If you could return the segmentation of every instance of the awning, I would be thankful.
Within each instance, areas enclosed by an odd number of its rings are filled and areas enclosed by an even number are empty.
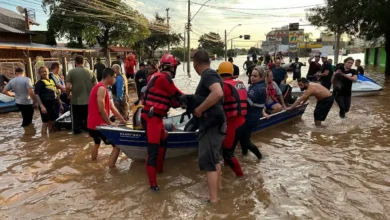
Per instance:
[[[76,48],[60,47],[42,44],[30,43],[16,43],[0,42],[0,49],[19,50],[41,51],[62,51],[81,52],[94,52],[94,50],[90,49]]]

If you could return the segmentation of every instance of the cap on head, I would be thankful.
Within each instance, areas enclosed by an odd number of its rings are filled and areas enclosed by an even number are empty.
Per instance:
[[[223,74],[227,74],[233,76],[234,69],[232,63],[228,62],[225,61],[225,62],[220,63],[219,67],[218,68],[218,74],[223,75]]]
[[[327,54],[323,54],[322,53],[321,58],[328,58],[328,55]]]

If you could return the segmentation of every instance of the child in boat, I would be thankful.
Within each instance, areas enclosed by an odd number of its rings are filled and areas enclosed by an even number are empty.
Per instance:
[[[88,128],[90,136],[93,138],[95,144],[91,151],[91,159],[96,160],[98,154],[98,150],[100,146],[102,139],[105,144],[109,144],[106,137],[103,136],[96,128],[97,126],[106,125],[111,125],[112,123],[109,118],[110,112],[111,110],[118,120],[119,119],[121,123],[126,124],[125,120],[118,111],[115,106],[111,104],[109,93],[107,87],[113,85],[115,81],[115,74],[114,70],[110,68],[103,69],[102,79],[91,91],[88,104]],[[113,145],[113,149],[110,156],[109,163],[109,167],[114,167],[120,152],[119,148]]]

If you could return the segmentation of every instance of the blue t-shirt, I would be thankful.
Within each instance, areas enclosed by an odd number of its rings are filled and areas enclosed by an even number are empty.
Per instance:
[[[287,71],[282,67],[278,68],[274,67],[272,70],[273,75],[275,83],[276,82],[279,86],[281,83],[285,78],[287,74]]]

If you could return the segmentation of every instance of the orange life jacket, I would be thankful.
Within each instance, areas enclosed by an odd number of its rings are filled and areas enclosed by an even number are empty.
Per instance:
[[[268,82],[267,89],[267,97],[266,101],[268,102],[269,98],[270,98],[276,102],[278,102],[276,89],[273,86],[273,82],[269,83]]]
[[[231,92],[230,96],[225,95],[224,100],[223,107],[227,118],[229,118],[235,116],[241,115],[243,116],[247,114],[247,91],[245,86],[242,81],[230,79],[227,79],[223,81],[223,82]]]
[[[148,82],[146,90],[144,94],[143,101],[143,105],[148,109],[152,107],[156,110],[160,112],[168,112],[169,109],[171,105],[171,101],[172,99],[170,95],[162,88],[157,88],[159,87],[154,85],[159,77],[170,77],[163,73],[157,72],[151,76],[151,77],[149,82]]]

